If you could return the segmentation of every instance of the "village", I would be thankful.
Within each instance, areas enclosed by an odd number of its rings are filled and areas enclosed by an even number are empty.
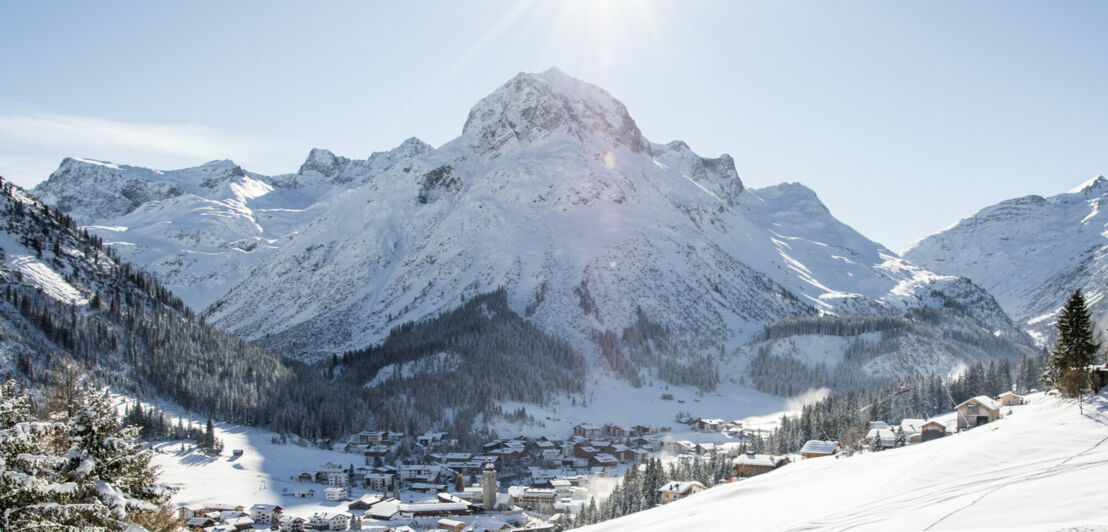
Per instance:
[[[347,464],[325,463],[306,467],[287,481],[294,487],[282,490],[286,505],[245,501],[183,505],[178,508],[182,522],[188,529],[206,532],[261,529],[295,532],[307,530],[357,530],[390,531],[441,530],[482,532],[518,530],[553,531],[565,529],[597,493],[596,483],[606,479],[610,484],[629,470],[656,456],[671,461],[722,458],[729,459],[732,477],[720,481],[732,482],[772,471],[795,461],[920,444],[1000,419],[1002,408],[1022,404],[1021,397],[1010,391],[995,399],[981,395],[965,401],[951,413],[928,420],[906,418],[896,427],[880,421],[871,422],[865,448],[850,448],[835,441],[809,440],[796,454],[780,455],[746,453],[748,438],[767,429],[744,427],[741,421],[699,418],[685,420],[687,427],[678,432],[666,427],[579,423],[565,440],[541,436],[496,439],[482,444],[480,453],[458,452],[445,433],[431,432],[416,436],[390,431],[363,431],[343,441],[318,440],[313,444],[320,449],[342,452],[352,458]],[[670,481],[657,491],[663,505],[708,489],[704,484],[691,479]],[[302,501],[320,501],[327,509],[300,516],[286,509]],[[398,449],[415,449],[414,456],[397,459]],[[243,449],[231,449],[231,460],[241,457]]]

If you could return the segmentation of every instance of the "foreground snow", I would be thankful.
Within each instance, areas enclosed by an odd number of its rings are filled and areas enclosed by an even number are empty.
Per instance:
[[[1004,418],[994,423],[947,438],[905,448],[845,458],[818,458],[791,464],[775,472],[739,482],[720,486],[671,504],[590,527],[587,531],[618,530],[648,531],[745,529],[768,530],[853,529],[878,530],[958,530],[975,529],[1034,530],[1074,528],[1108,530],[1108,508],[1103,503],[1103,480],[1108,474],[1108,393],[1094,399],[1094,405],[1085,404],[1085,415],[1079,413],[1077,403],[1039,395],[1032,396],[1028,405],[1003,409]]]

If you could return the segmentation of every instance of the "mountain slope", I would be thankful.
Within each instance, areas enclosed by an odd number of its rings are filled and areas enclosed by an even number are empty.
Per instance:
[[[326,392],[318,375],[265,350],[206,325],[154,279],[121,262],[107,247],[77,228],[75,221],[38,201],[19,188],[0,180],[0,343],[0,372],[9,372],[39,384],[54,385],[66,378],[68,364],[116,390],[171,400],[192,411],[315,437],[323,434],[338,435],[362,428],[369,412],[364,401],[352,393],[340,405],[322,406]],[[306,420],[302,413],[310,410],[314,414]]]
[[[243,280],[262,260],[283,243],[291,231],[322,214],[330,196],[362,184],[377,173],[432,149],[413,137],[391,151],[375,153],[365,160],[351,160],[320,149],[313,149],[298,173],[270,177],[248,172],[230,161],[215,161],[193,168],[167,171],[113,164],[89,159],[67,158],[47,180],[34,188],[34,194],[84,225],[89,232],[103,239],[124,259],[153,274],[193,309],[200,310]]]
[[[984,291],[964,279],[936,274],[905,260],[833,218],[812,190],[796,184],[746,190],[730,157],[702,158],[681,141],[658,145],[645,138],[624,106],[604,90],[555,70],[516,76],[473,107],[458,138],[436,149],[411,138],[396,149],[356,161],[314,149],[296,174],[269,177],[250,174],[225,161],[171,173],[69,159],[40,191],[84,216],[89,229],[164,282],[189,304],[213,324],[282,353],[309,361],[379,344],[399,325],[429,321],[479,295],[505,289],[508,309],[636,387],[656,379],[705,391],[743,381],[749,363],[764,350],[788,364],[825,365],[828,371],[850,356],[853,384],[920,371],[945,375],[958,362],[1018,356],[1031,344]],[[766,328],[797,317],[819,322],[847,318],[891,318],[910,324],[860,335],[840,336],[778,326],[770,336]],[[83,203],[58,191],[86,183],[102,193]],[[228,177],[211,180],[219,167]],[[141,196],[131,189],[162,191]],[[819,343],[818,354],[804,347]]]
[[[1083,289],[1096,317],[1108,315],[1104,287],[1108,285],[1108,213],[1101,208],[1108,200],[1108,179],[1099,177],[1067,193],[1047,198],[1031,196],[1010,200],[985,208],[948,229],[918,241],[904,251],[904,257],[937,271],[967,277],[989,291],[1013,318],[1044,341],[1053,337],[1053,317],[1073,290]]]
[[[673,350],[688,353],[720,352],[743,344],[767,324],[786,316],[830,314],[895,315],[930,304],[927,295],[958,282],[914,266],[835,220],[810,190],[796,184],[751,191],[744,188],[730,157],[702,158],[681,142],[654,145],[644,138],[622,104],[600,89],[552,70],[517,76],[473,107],[460,137],[401,168],[394,167],[347,195],[278,250],[206,313],[213,323],[291,355],[312,357],[376,343],[399,322],[426,318],[453,306],[458,298],[504,286],[513,309],[585,352],[600,356],[597,337],[632,326],[639,311],[668,331]],[[995,307],[980,312],[1003,335],[1019,335]]]
[[[1073,402],[1036,395],[1028,405],[1005,409],[1005,418],[968,432],[908,447],[838,459],[829,457],[804,460],[747,480],[719,486],[666,505],[582,529],[591,531],[624,530],[652,531],[733,529],[737,526],[754,530],[932,530],[986,530],[1100,529],[1108,525],[1108,512],[1100,502],[1099,481],[1108,471],[1108,446],[1103,427],[1108,420],[1108,399],[1101,395],[1083,416]]]

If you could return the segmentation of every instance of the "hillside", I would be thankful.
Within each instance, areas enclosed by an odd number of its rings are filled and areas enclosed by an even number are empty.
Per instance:
[[[20,188],[0,180],[0,372],[10,373],[39,385],[53,386],[69,378],[68,365],[119,391],[170,400],[195,413],[312,436],[346,433],[363,427],[368,415],[366,403],[356,396],[340,404],[320,407],[325,392],[319,375],[266,350],[207,325],[153,278],[120,261],[113,251],[77,227],[75,221],[35,199]],[[310,420],[302,419],[302,413],[310,407],[315,414]]]
[[[945,230],[922,239],[903,251],[905,258],[939,272],[967,277],[993,294],[1009,315],[1043,342],[1053,337],[1053,317],[1075,289],[1083,289],[1095,318],[1103,319],[1108,312],[1104,289],[1108,284],[1108,239],[1104,230],[1108,223],[1108,211],[1102,208],[1108,200],[1108,180],[1100,176],[1066,193],[1050,197],[1030,196],[1008,200],[985,208]]]
[[[1007,530],[1102,529],[1108,526],[1108,511],[1102,503],[1101,480],[1108,472],[1108,448],[1105,428],[1108,423],[1108,395],[1102,393],[1081,415],[1075,402],[1035,394],[1029,404],[1011,408],[1011,414],[994,423],[956,435],[918,445],[838,459],[828,457],[799,461],[777,471],[734,483],[722,485],[683,500],[583,529],[591,531],[622,530],[647,531],[741,529],[756,530],[931,530],[1003,529]]]

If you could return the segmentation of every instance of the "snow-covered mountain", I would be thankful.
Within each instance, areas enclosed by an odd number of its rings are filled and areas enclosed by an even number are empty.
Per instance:
[[[849,356],[865,372],[889,377],[921,370],[944,373],[960,360],[1019,355],[1029,342],[985,292],[965,279],[940,275],[909,262],[834,219],[812,190],[793,183],[755,190],[745,189],[731,157],[701,158],[683,142],[653,143],[644,137],[625,107],[602,89],[555,70],[518,75],[473,107],[458,138],[436,149],[412,138],[394,150],[357,161],[314,149],[298,173],[265,178],[220,162],[173,173],[70,159],[36,191],[80,220],[126,257],[159,276],[195,309],[214,301],[204,314],[211,323],[287,354],[308,359],[376,344],[402,323],[426,319],[459,306],[466,299],[504,287],[512,310],[595,360],[604,360],[614,369],[621,361],[740,353],[720,367],[735,380],[758,350],[802,363],[834,365]],[[889,318],[879,328],[827,326],[830,319]],[[766,326],[798,317],[811,320],[804,325]],[[95,195],[65,194],[86,182]],[[822,355],[801,347],[814,336]],[[1004,346],[979,347],[997,337]]]
[[[280,246],[289,233],[323,213],[328,197],[364,183],[373,174],[387,169],[408,157],[419,155],[432,149],[414,137],[393,150],[375,153],[365,160],[352,160],[315,148],[297,173],[270,177],[248,172],[229,160],[211,162],[198,167],[171,171],[161,171],[87,159],[67,158],[49,178],[32,191],[45,201],[71,216],[116,250],[120,257],[152,273],[195,310],[201,310],[243,280],[270,253]]]
[[[1108,302],[1104,298],[1108,284],[1108,208],[1108,179],[1098,177],[1066,193],[1047,198],[1030,196],[1005,201],[986,208],[943,231],[929,236],[909,246],[903,253],[906,258],[936,271],[967,277],[990,292],[1012,317],[1041,340],[1052,338],[1054,316],[1074,290],[1082,289],[1096,317],[1108,316]]]
[[[663,325],[683,352],[717,352],[741,346],[770,323],[788,316],[848,315],[891,316],[957,299],[977,301],[973,325],[1016,340],[1021,336],[987,294],[964,280],[941,276],[911,264],[833,218],[811,190],[799,185],[784,185],[746,191],[729,156],[704,159],[680,141],[658,144],[646,141],[623,105],[599,88],[552,70],[539,74],[520,74],[474,106],[459,138],[404,165],[391,167],[335,201],[330,210],[303,228],[206,313],[213,323],[287,353],[307,356],[362,347],[378,341],[400,323],[432,316],[468,297],[505,286],[514,310],[585,352],[596,352],[596,335],[632,326],[639,308],[653,322]]]

